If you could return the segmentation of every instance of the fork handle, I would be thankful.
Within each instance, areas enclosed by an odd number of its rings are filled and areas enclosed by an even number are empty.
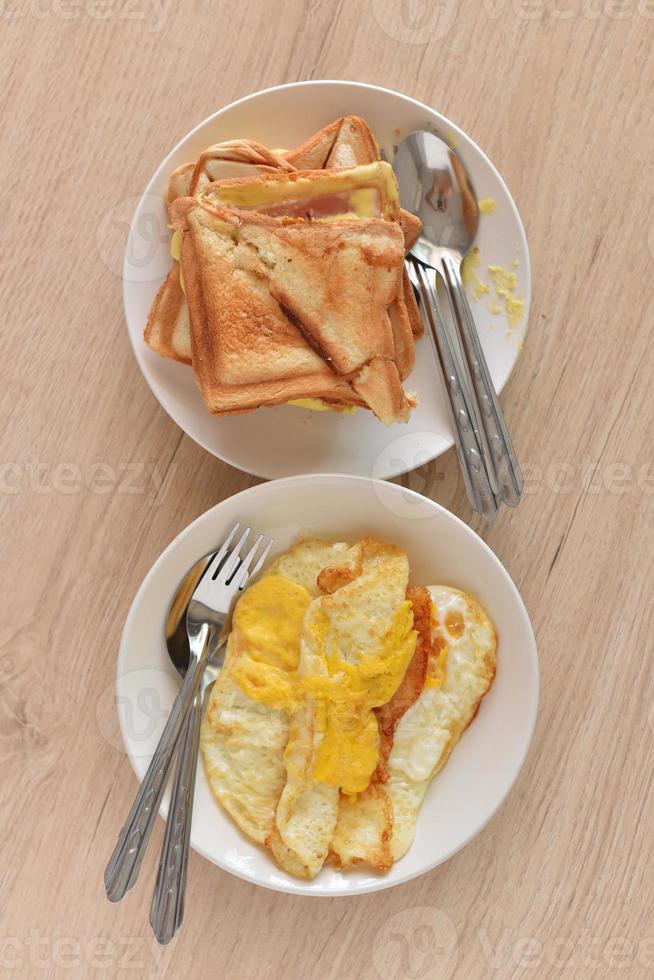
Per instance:
[[[172,939],[183,920],[190,836],[203,704],[203,694],[202,689],[196,693],[178,744],[172,792],[163,846],[150,913],[150,923],[159,944],[167,944]]]
[[[473,422],[474,416],[465,385],[461,376],[447,330],[438,304],[437,291],[437,273],[435,269],[414,260],[414,271],[423,287],[421,291],[426,296],[428,308],[426,318],[429,335],[437,358],[441,365],[454,426],[458,456],[468,499],[472,507],[488,521],[494,520],[498,512],[498,506],[490,484],[483,452]]]
[[[494,387],[461,279],[459,268],[451,256],[445,252],[442,257],[443,271],[452,301],[456,321],[470,369],[471,376],[489,449],[490,465],[494,468],[502,501],[512,507],[518,505],[524,486],[524,480]]]
[[[150,764],[119,837],[104,874],[104,881],[108,899],[113,902],[120,901],[137,880],[140,867],[162,798],[170,765],[181,729],[199,685],[207,661],[211,631],[209,624],[203,624],[199,640],[200,656],[192,659]]]

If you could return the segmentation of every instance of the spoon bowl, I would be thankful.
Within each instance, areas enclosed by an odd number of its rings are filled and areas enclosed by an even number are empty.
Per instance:
[[[180,676],[184,677],[189,664],[190,651],[186,626],[186,613],[189,602],[211,556],[207,555],[198,561],[187,573],[179,584],[168,609],[164,629],[167,652],[173,665]]]
[[[411,251],[419,260],[440,270],[443,250],[459,257],[459,263],[475,242],[479,223],[479,210],[475,193],[468,175],[459,158],[445,142],[430,132],[416,132],[409,135],[399,147],[393,165],[400,189],[400,202],[402,207],[420,217],[423,224],[422,231]]]

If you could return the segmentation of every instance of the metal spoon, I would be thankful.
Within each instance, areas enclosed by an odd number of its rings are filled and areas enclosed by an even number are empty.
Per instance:
[[[448,145],[431,132],[416,132],[409,135],[399,147],[393,165],[400,189],[401,206],[422,218],[422,231],[411,252],[420,262],[441,274],[447,286],[461,347],[465,353],[466,369],[479,405],[480,432],[492,490],[509,506],[514,506],[519,502],[524,486],[523,478],[494,388],[462,283],[460,269],[463,258],[474,243],[478,228],[479,214],[476,195],[461,161]]]
[[[219,663],[209,661],[202,678],[200,687],[181,732],[176,752],[175,769],[165,833],[150,914],[150,922],[158,941],[163,944],[168,943],[182,923],[184,911],[184,899],[195,784],[203,707],[206,692],[218,676],[222,662],[222,656]],[[181,582],[171,603],[165,623],[165,640],[170,659],[180,676],[184,677],[189,664],[190,654],[186,621],[186,613],[189,601],[212,555],[208,555],[196,563]]]

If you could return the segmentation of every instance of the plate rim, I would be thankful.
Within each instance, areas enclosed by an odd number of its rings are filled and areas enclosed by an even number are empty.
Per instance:
[[[169,418],[184,434],[209,454],[243,472],[261,479],[270,480],[270,475],[254,468],[243,469],[241,463],[230,456],[219,454],[203,439],[190,434],[171,414],[161,400],[142,363],[140,350],[128,326],[128,291],[132,284],[128,277],[130,247],[136,225],[137,217],[143,201],[152,191],[152,187],[164,168],[181,147],[201,129],[229,110],[263,95],[290,89],[329,85],[360,88],[399,97],[411,103],[418,108],[438,117],[439,124],[471,143],[500,183],[516,222],[518,235],[524,255],[523,266],[526,278],[525,302],[524,337],[528,331],[532,297],[531,259],[526,231],[517,205],[502,175],[479,144],[463,129],[440,112],[421,101],[391,88],[354,80],[325,78],[289,82],[256,90],[226,104],[200,121],[178,140],[155,169],[139,197],[133,212],[126,241],[121,271],[122,285],[123,319],[133,353],[142,376],[159,405]],[[401,465],[396,469],[391,467],[382,479],[389,480],[410,472],[417,467],[433,462],[451,449],[456,442],[452,433],[445,441],[443,448],[414,464]],[[520,358],[520,349],[506,377],[496,390],[499,396],[511,377]],[[282,480],[288,477],[273,477]]]
[[[505,803],[522,771],[531,746],[538,718],[540,698],[540,667],[536,639],[531,619],[519,590],[508,571],[495,553],[477,532],[455,514],[437,502],[413,490],[383,480],[352,474],[328,473],[310,473],[285,477],[247,488],[223,499],[196,517],[172,539],[151,565],[134,595],[122,629],[117,659],[115,680],[117,700],[121,690],[121,679],[128,671],[121,671],[127,654],[127,637],[149,583],[160,566],[183,538],[189,535],[197,525],[228,502],[247,496],[265,495],[273,485],[322,481],[358,482],[387,492],[389,487],[394,487],[391,493],[397,492],[428,503],[432,508],[451,520],[477,541],[494,563],[498,572],[505,580],[517,601],[517,609],[526,628],[529,642],[524,654],[530,663],[533,676],[533,704],[520,755],[515,771],[503,794],[476,829],[446,854],[428,863],[421,870],[405,873],[393,881],[380,877],[368,885],[355,885],[346,891],[315,890],[311,882],[293,881],[287,886],[280,882],[266,881],[242,873],[238,868],[222,864],[200,846],[191,841],[191,848],[216,867],[253,885],[288,894],[324,898],[339,898],[365,895],[395,887],[422,876],[449,860],[481,833]],[[140,786],[143,778],[137,769],[136,758],[125,730],[123,718],[119,712],[118,716],[122,743]],[[169,800],[164,797],[158,815],[167,820]]]

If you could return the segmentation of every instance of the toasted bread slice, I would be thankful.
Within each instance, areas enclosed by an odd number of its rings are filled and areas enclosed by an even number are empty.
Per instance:
[[[159,291],[151,308],[144,334],[144,338],[150,347],[161,355],[191,365],[191,349],[189,315],[185,296],[180,285],[179,270],[179,263],[175,262]]]
[[[170,178],[167,193],[168,208],[178,198],[194,195],[214,181],[272,173],[278,170],[292,170],[291,166],[279,155],[251,140],[230,140],[210,147],[202,153],[195,163],[186,164],[173,171]],[[186,301],[179,277],[179,264],[176,260],[152,304],[144,334],[144,338],[150,347],[162,356],[187,364],[191,363],[189,320]]]
[[[365,120],[356,116],[349,116],[337,121],[340,125],[330,152],[324,165],[328,167],[351,167],[373,162],[380,159],[379,149],[373,134]],[[413,337],[420,337],[424,332],[424,327],[417,305],[414,292],[406,271],[403,272],[403,282],[404,308]],[[421,231],[421,220],[414,215],[402,209],[400,213],[400,223],[405,235],[405,248],[408,253]],[[398,324],[402,323],[404,314],[399,311],[395,319]],[[408,338],[404,337],[401,342],[404,349],[408,349],[409,343]]]
[[[207,201],[186,198],[173,205],[175,225],[183,230],[182,265],[190,316],[193,367],[207,407],[215,414],[233,413],[307,397],[320,398],[340,404],[364,404],[385,422],[406,420],[411,406],[402,389],[394,355],[392,330],[387,310],[397,293],[404,252],[402,234],[397,223],[376,219],[311,222],[219,208]]]

